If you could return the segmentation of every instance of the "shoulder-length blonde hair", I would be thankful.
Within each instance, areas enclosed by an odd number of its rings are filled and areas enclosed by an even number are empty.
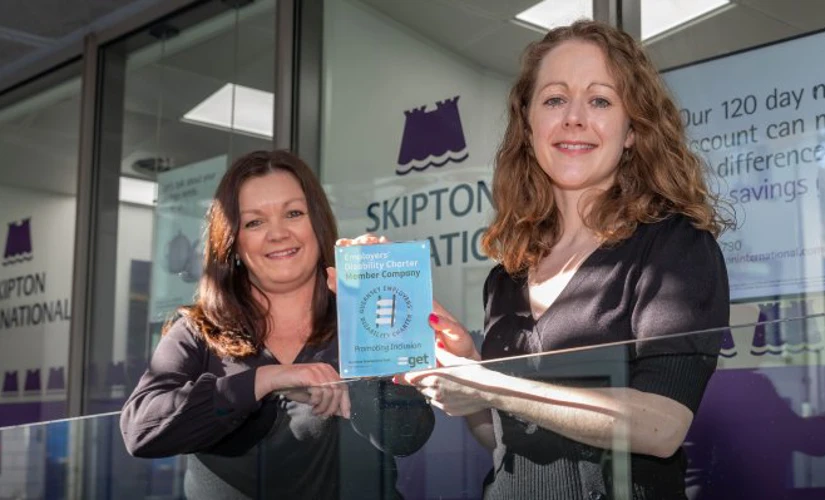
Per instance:
[[[553,198],[552,181],[537,162],[531,146],[531,132],[528,116],[540,64],[550,51],[565,41],[583,41],[596,44],[606,56],[609,71],[617,82],[618,90],[635,135],[634,145],[623,154],[618,167],[616,183],[608,190],[597,194],[589,200],[585,223],[606,244],[615,244],[631,236],[640,223],[656,222],[672,214],[684,214],[697,227],[717,236],[733,223],[719,214],[718,199],[709,190],[704,177],[704,163],[689,149],[679,112],[655,67],[638,43],[629,35],[608,25],[593,21],[578,21],[569,26],[552,29],[542,40],[529,44],[523,54],[520,74],[509,95],[507,129],[497,153],[493,181],[494,218],[483,238],[482,245],[487,255],[500,262],[509,273],[516,274],[526,271],[549,253],[561,235],[561,219]]]

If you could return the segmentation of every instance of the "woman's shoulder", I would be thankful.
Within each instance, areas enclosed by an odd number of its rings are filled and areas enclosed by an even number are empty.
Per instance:
[[[183,316],[179,316],[173,320],[165,330],[163,334],[163,338],[176,343],[185,344],[198,347],[205,346],[203,336],[191,320]]]
[[[672,214],[652,223],[640,224],[631,238],[647,244],[670,247],[678,251],[680,247],[691,246],[697,244],[716,246],[716,239],[709,231],[697,228],[688,216],[681,214]]]
[[[651,224],[640,226],[639,235],[636,245],[631,245],[624,257],[640,264],[642,268],[652,268],[682,276],[694,272],[717,276],[727,276],[724,256],[715,236],[707,230],[696,228],[692,220],[685,215],[677,214]]]
[[[496,264],[489,272],[486,281],[486,286],[504,281],[514,281],[517,279],[509,274],[506,270],[502,264]]]
[[[505,294],[509,291],[521,290],[523,282],[523,278],[509,274],[502,264],[496,264],[489,272],[484,284],[483,295],[486,300],[492,293],[501,294]]]
[[[696,228],[693,221],[686,215],[679,213],[669,214],[657,221],[645,224],[641,224],[639,228],[647,228],[652,234],[664,234],[679,233],[699,236],[704,234],[711,235],[708,231]]]

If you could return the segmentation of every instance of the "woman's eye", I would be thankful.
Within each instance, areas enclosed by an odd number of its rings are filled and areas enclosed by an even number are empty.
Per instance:
[[[287,213],[287,217],[290,218],[294,218],[302,216],[306,213],[300,210],[292,210]]]
[[[606,108],[610,106],[610,102],[606,99],[602,98],[594,98],[591,102],[595,107],[600,108]]]
[[[248,228],[247,229],[255,227],[259,225],[260,225],[261,221],[256,219],[257,220],[252,220],[247,222],[244,224],[244,228]]]
[[[564,102],[562,98],[558,97],[552,97],[544,101],[545,106],[554,107],[560,106]]]

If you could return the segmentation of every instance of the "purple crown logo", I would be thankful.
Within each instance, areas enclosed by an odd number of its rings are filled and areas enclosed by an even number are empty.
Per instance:
[[[18,376],[18,371],[6,371],[4,374],[4,378],[2,392],[5,393],[16,393],[19,391]]]
[[[32,259],[32,244],[30,222],[31,218],[26,218],[19,223],[13,222],[9,223],[2,265],[5,266],[27,261]]]
[[[810,311],[816,310],[811,301],[792,301],[787,303],[771,302],[758,304],[759,313],[750,347],[750,354],[756,356],[793,354],[822,351],[825,347],[822,324],[824,319],[820,316],[810,317]],[[720,355],[727,358],[735,357],[739,352],[729,329],[723,337]]]
[[[457,105],[460,96],[456,96],[451,99],[436,102],[436,110],[426,111],[426,105],[404,111],[406,119],[398,159],[398,167],[395,172],[399,175],[405,175],[414,170],[422,171],[432,166],[441,167],[450,162],[460,163],[467,159],[469,155]]]

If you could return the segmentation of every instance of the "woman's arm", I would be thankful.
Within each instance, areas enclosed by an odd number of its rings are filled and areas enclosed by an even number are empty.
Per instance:
[[[671,456],[681,445],[694,416],[687,407],[666,397],[629,388],[611,388],[603,389],[571,388],[502,374],[478,365],[468,365],[408,375],[407,380],[418,387],[425,396],[430,397],[433,405],[454,416],[468,416],[468,422],[482,445],[493,447],[491,423],[487,420],[490,408],[498,409],[574,440],[593,446],[608,449],[618,447],[634,452],[665,458]],[[440,349],[439,358],[443,364],[461,362]]]
[[[573,388],[508,376],[478,367],[478,373],[469,372],[459,376],[460,371],[468,372],[470,367],[459,368],[450,381],[449,371],[443,373],[444,387],[460,386],[427,394],[426,383],[423,392],[436,400],[441,395],[456,414],[466,415],[480,411],[486,407],[499,409],[575,440],[598,447],[611,448],[616,435],[629,446],[631,451],[663,457],[671,456],[682,443],[709,379],[714,370],[721,340],[721,327],[727,326],[729,312],[728,282],[723,257],[711,234],[696,230],[683,218],[674,218],[660,226],[635,284],[632,328],[637,339],[629,367],[629,388],[594,389]],[[439,321],[430,323],[445,343],[444,365],[466,364],[479,357],[473,350],[458,343],[467,344],[468,333],[451,315],[439,313]],[[492,320],[490,310],[490,277],[484,286],[485,326]],[[712,332],[665,338],[670,333],[680,333],[717,328]],[[473,406],[473,397],[480,398],[483,403]],[[451,358],[450,352],[469,359]]]
[[[491,451],[495,449],[496,444],[492,420],[492,415],[489,408],[481,411],[474,413],[465,416],[465,420],[474,438],[485,448]]]
[[[219,377],[203,370],[209,353],[182,321],[178,321],[161,340],[146,371],[124,406],[120,420],[121,431],[126,447],[130,454],[141,457],[160,457],[192,452],[209,447],[240,426],[245,417],[260,407],[255,395],[255,370],[248,370],[232,375]]]
[[[199,342],[183,321],[178,321],[162,339],[153,355],[150,366],[125,404],[121,414],[121,430],[127,450],[136,457],[162,457],[207,449],[241,426],[248,416],[259,409],[261,399],[276,390],[303,387],[309,388],[303,402],[312,406],[314,414],[323,416],[340,415],[349,418],[350,405],[346,387],[324,385],[341,380],[331,365],[324,363],[315,363],[291,365],[269,365],[222,377],[204,371],[209,353],[203,343]]]
[[[693,413],[680,403],[660,395],[642,392],[631,388],[605,388],[591,389],[566,387],[497,374],[493,378],[507,390],[488,391],[485,399],[494,407],[580,442],[596,447],[608,449],[614,448],[625,449],[632,452],[666,458],[672,456],[681,445],[693,419]]]

